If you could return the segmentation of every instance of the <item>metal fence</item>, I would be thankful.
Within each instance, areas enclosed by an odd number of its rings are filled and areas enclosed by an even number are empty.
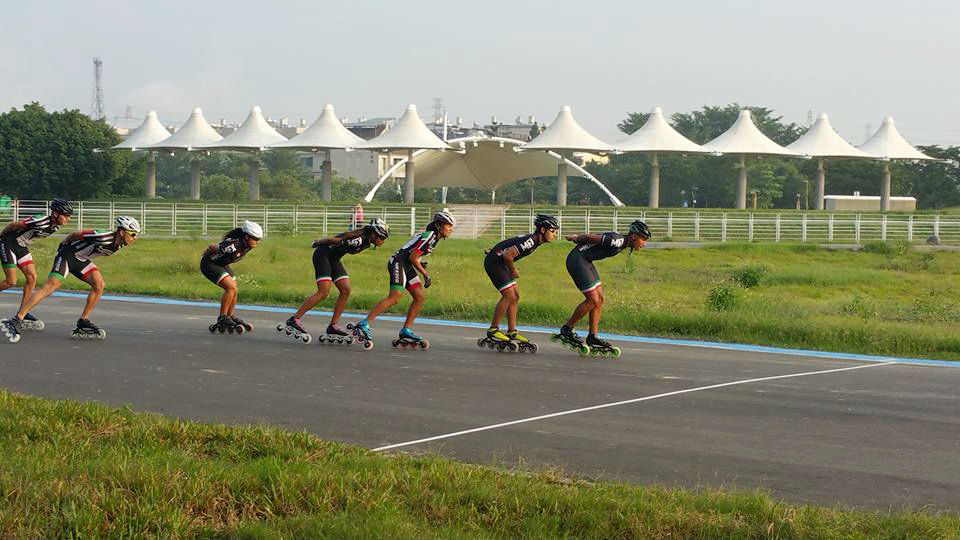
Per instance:
[[[712,210],[647,210],[636,208],[587,209],[546,207],[533,209],[489,206],[455,206],[449,208],[458,221],[454,236],[464,238],[504,238],[529,232],[536,213],[549,213],[560,217],[561,234],[589,231],[623,230],[632,220],[643,219],[652,230],[656,240],[719,242],[738,241],[774,242],[857,243],[878,240],[922,241],[935,234],[943,244],[960,244],[960,216],[850,213],[752,212]],[[110,229],[115,215],[131,215],[140,221],[144,235],[156,237],[187,236],[219,236],[247,218],[260,223],[267,235],[333,235],[355,226],[356,217],[352,206],[134,202],[85,201],[72,203],[77,210],[69,227],[79,229]],[[385,220],[395,233],[413,233],[423,227],[439,207],[370,206],[364,208],[363,221],[377,216]],[[24,200],[0,210],[0,219],[11,220],[46,213],[47,201]]]

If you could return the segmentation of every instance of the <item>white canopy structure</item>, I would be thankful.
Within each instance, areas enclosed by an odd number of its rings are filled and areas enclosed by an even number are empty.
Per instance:
[[[285,141],[285,137],[275,131],[265,120],[259,106],[254,106],[243,124],[234,132],[220,140],[197,147],[201,150],[249,152],[256,155],[272,145]],[[259,159],[253,159],[251,163],[248,177],[250,186],[249,193],[251,200],[259,200],[259,182],[258,177]]]
[[[567,192],[567,173],[568,159],[573,152],[587,152],[602,153],[611,152],[615,149],[610,145],[596,138],[580,126],[573,117],[570,106],[564,104],[553,122],[541,134],[521,147],[521,151],[537,150],[542,151],[550,151],[564,157],[558,161],[557,170],[557,204],[565,207]]]
[[[708,153],[699,145],[689,140],[674,129],[665,119],[661,107],[655,107],[642,127],[627,138],[615,144],[616,150],[623,153],[649,153],[651,157],[651,173],[649,191],[649,207],[654,208],[659,208],[659,195],[660,169],[658,161],[658,155],[675,153],[684,154],[703,154]]]
[[[853,146],[839,136],[829,123],[828,117],[825,113],[820,115],[814,124],[798,139],[785,148],[812,158],[818,158],[818,164],[817,173],[816,210],[824,210],[825,184],[825,160],[830,159],[857,158],[862,159],[875,159],[873,156]]]
[[[414,203],[415,176],[415,162],[413,157],[416,150],[446,150],[451,148],[446,143],[429,130],[420,118],[415,105],[410,104],[394,126],[380,135],[368,141],[354,146],[355,149],[363,149],[387,152],[394,150],[407,150],[408,156],[406,161],[404,202],[408,204]]]
[[[150,146],[151,150],[171,152],[184,151],[191,151],[201,146],[221,140],[223,137],[213,129],[205,119],[200,108],[194,108],[190,116],[183,126],[172,135],[165,139]],[[197,201],[200,197],[200,187],[199,174],[200,162],[195,157],[191,162],[191,198]]]
[[[749,109],[744,109],[739,114],[738,118],[729,129],[711,141],[702,146],[703,150],[719,154],[734,154],[739,155],[739,174],[735,206],[738,210],[746,208],[747,175],[746,170],[746,156],[757,155],[766,155],[800,157],[800,154],[779,145],[764,135],[754,124]]]
[[[112,147],[112,149],[135,151],[142,151],[152,144],[167,138],[171,135],[159,121],[155,111],[149,111],[141,125],[122,142]],[[147,150],[146,191],[147,198],[156,198],[156,157],[154,152]]]
[[[886,161],[884,164],[881,182],[881,211],[890,211],[890,203],[891,177],[889,162],[897,160],[909,161],[924,160],[936,160],[922,153],[907,142],[897,130],[892,117],[886,117],[878,130],[867,141],[860,145],[859,149]]]
[[[450,145],[463,151],[457,152],[442,152],[423,150],[415,151],[413,157],[418,173],[420,187],[461,187],[485,190],[495,190],[504,185],[525,179],[551,175],[555,172],[557,160],[564,159],[558,154],[551,152],[534,152],[520,153],[513,150],[524,143],[518,140],[498,137],[472,136],[449,141]],[[594,177],[573,162],[567,161],[568,165],[574,168],[576,174],[590,179],[618,206],[623,206],[622,202]],[[365,197],[369,203],[383,183],[399,167],[405,165],[405,161],[396,164],[382,176]]]
[[[271,145],[271,149],[290,149],[306,151],[317,153],[321,151],[325,151],[325,158],[322,165],[322,199],[329,202],[332,197],[332,173],[331,150],[336,149],[347,149],[366,142],[345,128],[336,115],[332,104],[327,104],[316,121],[302,133],[287,141]]]

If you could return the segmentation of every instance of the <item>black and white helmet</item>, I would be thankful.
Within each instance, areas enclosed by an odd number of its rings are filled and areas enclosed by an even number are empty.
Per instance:
[[[263,231],[262,227],[258,224],[254,222],[249,220],[245,220],[241,226],[241,229],[243,233],[259,241],[263,236]]]
[[[635,220],[630,224],[629,229],[629,233],[636,234],[643,237],[644,239],[648,239],[652,237],[652,233],[648,227],[643,221],[639,220]]]
[[[141,227],[138,221],[134,218],[130,216],[116,216],[115,223],[116,228],[125,230],[131,233],[136,234],[140,233]]]
[[[70,216],[73,214],[74,210],[72,206],[68,201],[61,199],[54,199],[50,202],[49,207],[50,211],[57,213],[61,215]]]
[[[436,213],[435,213],[432,219],[431,223],[445,223],[454,226],[456,225],[456,221],[453,215],[449,211],[445,210],[442,210]]]
[[[535,218],[533,223],[535,228],[543,227],[549,229],[559,229],[560,224],[558,220],[555,216],[542,214],[538,214]]]
[[[388,224],[381,219],[374,217],[364,228],[366,231],[375,233],[380,237],[385,240],[389,237],[390,233]]]

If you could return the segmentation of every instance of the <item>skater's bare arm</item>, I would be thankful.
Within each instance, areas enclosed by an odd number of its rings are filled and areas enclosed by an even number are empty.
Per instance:
[[[569,235],[565,236],[566,240],[573,242],[579,245],[586,244],[594,245],[602,242],[602,236],[593,234],[583,234],[581,235]]]
[[[82,230],[76,231],[70,233],[61,241],[61,245],[65,245],[81,238],[85,235],[94,233],[94,230]]]
[[[423,276],[425,280],[429,278],[429,276],[422,263],[421,262],[421,258],[422,254],[417,250],[413,250],[410,254],[408,258],[409,261],[419,273]]]
[[[21,231],[26,227],[25,223],[22,221],[13,221],[8,224],[1,232],[0,230],[0,235],[5,235],[9,233]]]
[[[514,260],[518,253],[517,247],[511,247],[505,251],[501,254],[501,258],[504,262],[511,274],[513,278],[518,278],[519,276],[514,264]]]

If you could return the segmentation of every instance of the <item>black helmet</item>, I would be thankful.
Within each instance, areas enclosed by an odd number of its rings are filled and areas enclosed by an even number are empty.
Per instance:
[[[51,212],[55,212],[62,215],[71,216],[74,211],[72,205],[68,201],[61,199],[54,199],[49,203],[49,208]]]
[[[385,240],[389,237],[390,234],[388,225],[380,218],[374,217],[376,218],[371,219],[370,223],[363,227],[366,232],[373,232]]]
[[[629,232],[644,237],[644,239],[648,239],[652,237],[652,233],[648,227],[643,221],[639,220],[635,220],[630,224],[629,228]]]
[[[549,229],[559,229],[559,221],[555,216],[542,214],[538,214],[535,218],[533,223],[535,228],[543,227]]]

